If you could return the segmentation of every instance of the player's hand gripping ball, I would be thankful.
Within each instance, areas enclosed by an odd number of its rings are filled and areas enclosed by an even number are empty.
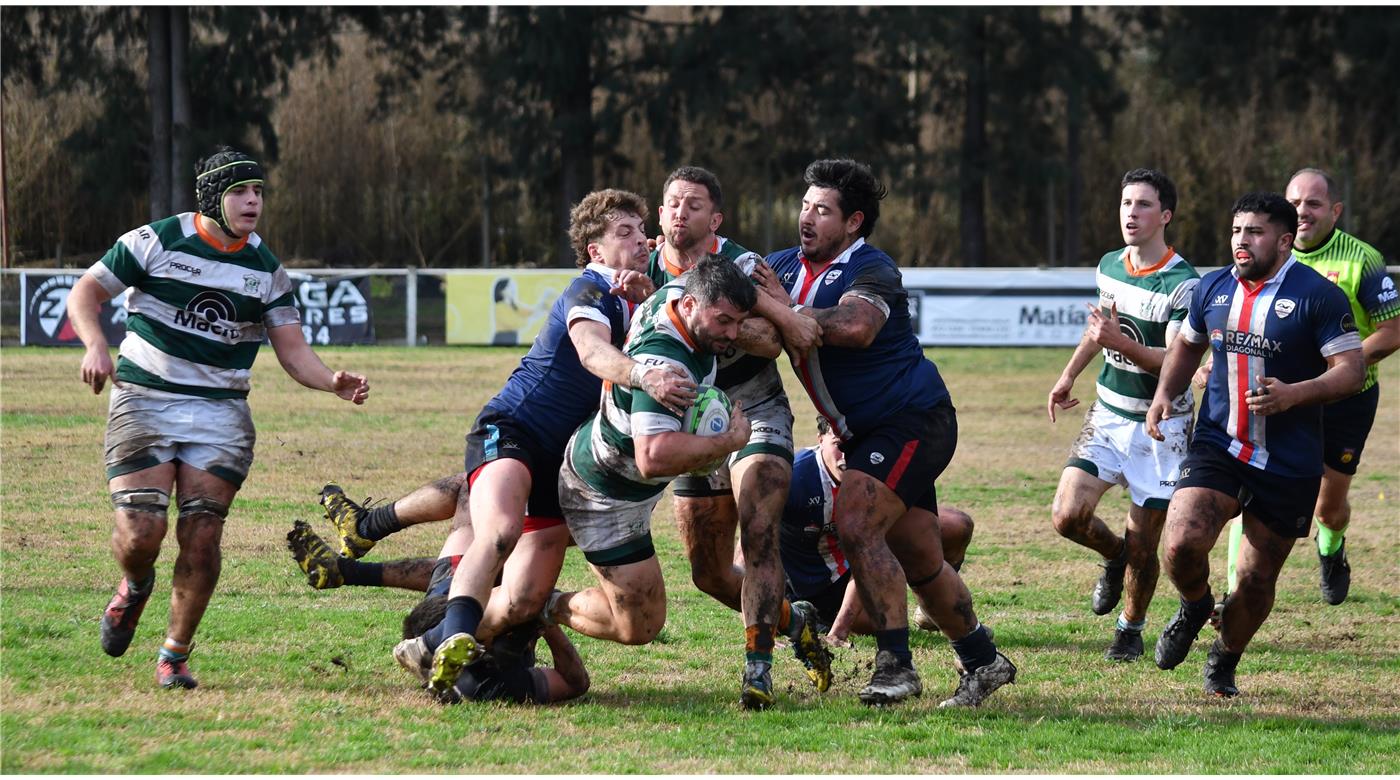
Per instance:
[[[684,430],[691,434],[706,437],[720,435],[728,430],[732,403],[724,392],[710,385],[699,385],[695,401],[687,411],[683,421]],[[688,473],[693,476],[706,476],[722,464],[725,456]]]

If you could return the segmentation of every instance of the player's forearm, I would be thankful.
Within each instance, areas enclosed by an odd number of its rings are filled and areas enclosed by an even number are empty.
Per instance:
[[[1377,330],[1363,340],[1362,345],[1363,358],[1366,365],[1374,365],[1400,349],[1400,316],[1377,323]]]
[[[775,344],[780,354],[782,347],[782,334],[789,332],[796,326],[796,318],[803,316],[794,311],[787,305],[782,304],[779,300],[770,295],[760,294],[752,311],[772,326],[775,332]],[[755,319],[751,316],[745,323]],[[760,287],[760,293],[765,289]]]
[[[733,344],[746,353],[766,358],[776,358],[781,354],[783,346],[777,329],[773,323],[761,317],[748,317],[741,323],[738,336]]]
[[[609,329],[600,323],[585,319],[579,319],[569,326],[569,335],[583,367],[597,377],[623,387],[634,387],[631,378],[631,371],[639,364],[611,343]]]
[[[804,308],[801,313],[809,313],[822,327],[822,341],[825,346],[864,348],[870,345],[884,325],[885,317],[876,307],[857,298],[845,298],[835,307],[820,309]]]
[[[676,476],[710,463],[737,449],[728,435],[704,437],[677,431],[647,436],[640,436],[634,439],[637,469],[644,478],[653,479]]]
[[[1117,351],[1141,369],[1155,375],[1160,375],[1166,354],[1166,350],[1152,347],[1125,338],[1122,347]]]
[[[335,388],[334,372],[325,365],[306,342],[299,323],[293,323],[268,329],[268,337],[282,367],[289,376],[302,385],[311,389],[334,392]]]
[[[1062,377],[1072,382],[1078,377],[1098,353],[1100,348],[1090,337],[1086,330],[1062,372]]]
[[[577,697],[587,691],[590,685],[590,680],[582,659],[577,650],[558,626],[550,625],[543,630],[542,637],[549,647],[553,660],[553,668],[566,682],[569,689],[566,695],[554,700]]]
[[[838,639],[845,639],[851,634],[859,616],[863,614],[854,577],[848,583],[844,593],[842,602],[837,614],[832,621],[828,634]]]
[[[112,298],[92,275],[84,274],[73,287],[67,299],[67,312],[70,323],[81,341],[88,350],[105,351],[109,349],[109,344],[100,326],[98,319],[101,303]]]

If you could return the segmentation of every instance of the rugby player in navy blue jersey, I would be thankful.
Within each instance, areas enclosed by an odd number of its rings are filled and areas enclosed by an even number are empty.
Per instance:
[[[1211,647],[1205,666],[1205,691],[1218,697],[1236,697],[1235,672],[1240,656],[1273,607],[1277,577],[1296,540],[1307,536],[1323,473],[1322,404],[1357,393],[1366,377],[1360,339],[1347,296],[1326,278],[1296,260],[1291,251],[1298,220],[1294,206],[1278,193],[1251,193],[1234,203],[1232,233],[1233,265],[1204,276],[1193,296],[1185,324],[1168,351],[1146,422],[1149,434],[1161,441],[1160,423],[1171,416],[1171,398],[1185,388],[1207,348],[1212,352],[1212,366],[1190,448],[1167,513],[1165,569],[1181,594],[1181,606],[1158,639],[1154,657],[1159,668],[1172,669],[1183,661],[1215,605],[1209,583],[1209,553],[1228,519],[1243,511],[1244,525],[1237,589],[1223,603],[1220,638]]]
[[[941,706],[977,706],[996,688],[1014,680],[1015,666],[999,652],[973,612],[971,596],[957,572],[945,562],[938,531],[934,482],[952,458],[957,438],[956,414],[937,368],[924,355],[913,330],[903,280],[892,258],[865,242],[876,224],[885,190],[867,166],[850,160],[819,160],[808,166],[804,178],[808,186],[798,219],[800,246],[773,254],[755,273],[765,291],[822,325],[822,343],[793,365],[817,409],[841,438],[847,469],[832,512],[863,603],[875,629],[878,650],[874,675],[859,697],[867,704],[890,704],[923,692],[908,644],[906,582],[920,594],[967,669],[954,695]]]

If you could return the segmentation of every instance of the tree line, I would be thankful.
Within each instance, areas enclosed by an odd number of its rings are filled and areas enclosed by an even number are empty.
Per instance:
[[[1400,245],[1400,226],[1381,217],[1400,205],[1400,185],[1391,176],[1400,154],[1390,123],[1400,107],[1399,15],[1386,8],[1175,8],[523,7],[403,8],[190,7],[6,8],[2,15],[6,221],[15,261],[88,260],[136,224],[190,207],[194,159],[222,142],[248,149],[267,164],[270,180],[262,234],[285,259],[338,266],[564,266],[572,263],[563,228],[570,206],[595,186],[624,186],[655,200],[667,170],[684,163],[713,169],[725,184],[725,234],[766,252],[792,244],[802,169],[817,157],[848,156],[870,163],[890,189],[875,241],[905,266],[1085,266],[1118,245],[1117,180],[1129,167],[1156,166],[1174,178],[1182,195],[1168,241],[1200,266],[1226,263],[1230,202],[1247,189],[1281,189],[1293,169],[1315,165],[1335,172],[1348,203],[1344,225],[1391,256]]]

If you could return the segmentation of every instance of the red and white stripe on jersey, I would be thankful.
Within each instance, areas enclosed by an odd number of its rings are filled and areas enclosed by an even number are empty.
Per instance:
[[[801,364],[794,364],[794,370],[806,389],[818,413],[825,417],[835,433],[844,440],[852,436],[844,415],[836,406],[823,375],[819,348],[812,347]],[[819,282],[832,270],[845,265],[855,250],[864,245],[864,239],[860,238],[839,256],[820,267],[815,267],[803,256],[799,256],[801,266],[793,286],[791,296],[795,303],[815,308],[814,304],[820,288]]]
[[[819,543],[821,556],[831,574],[830,581],[834,582],[850,569],[849,563],[840,546],[838,537],[834,534],[823,533]],[[818,471],[824,495],[822,504],[823,520],[823,528],[833,527],[833,509],[840,487],[832,478],[821,455],[820,448],[815,452]]]
[[[1235,458],[1258,468],[1266,468],[1269,454],[1267,448],[1267,418],[1257,416],[1248,410],[1247,393],[1255,384],[1255,378],[1267,375],[1265,358],[1244,353],[1230,353],[1226,352],[1226,373],[1229,415],[1225,429],[1232,437],[1228,452]],[[1226,327],[1233,331],[1263,336],[1279,284],[1266,282],[1252,290],[1241,280],[1237,280]]]

